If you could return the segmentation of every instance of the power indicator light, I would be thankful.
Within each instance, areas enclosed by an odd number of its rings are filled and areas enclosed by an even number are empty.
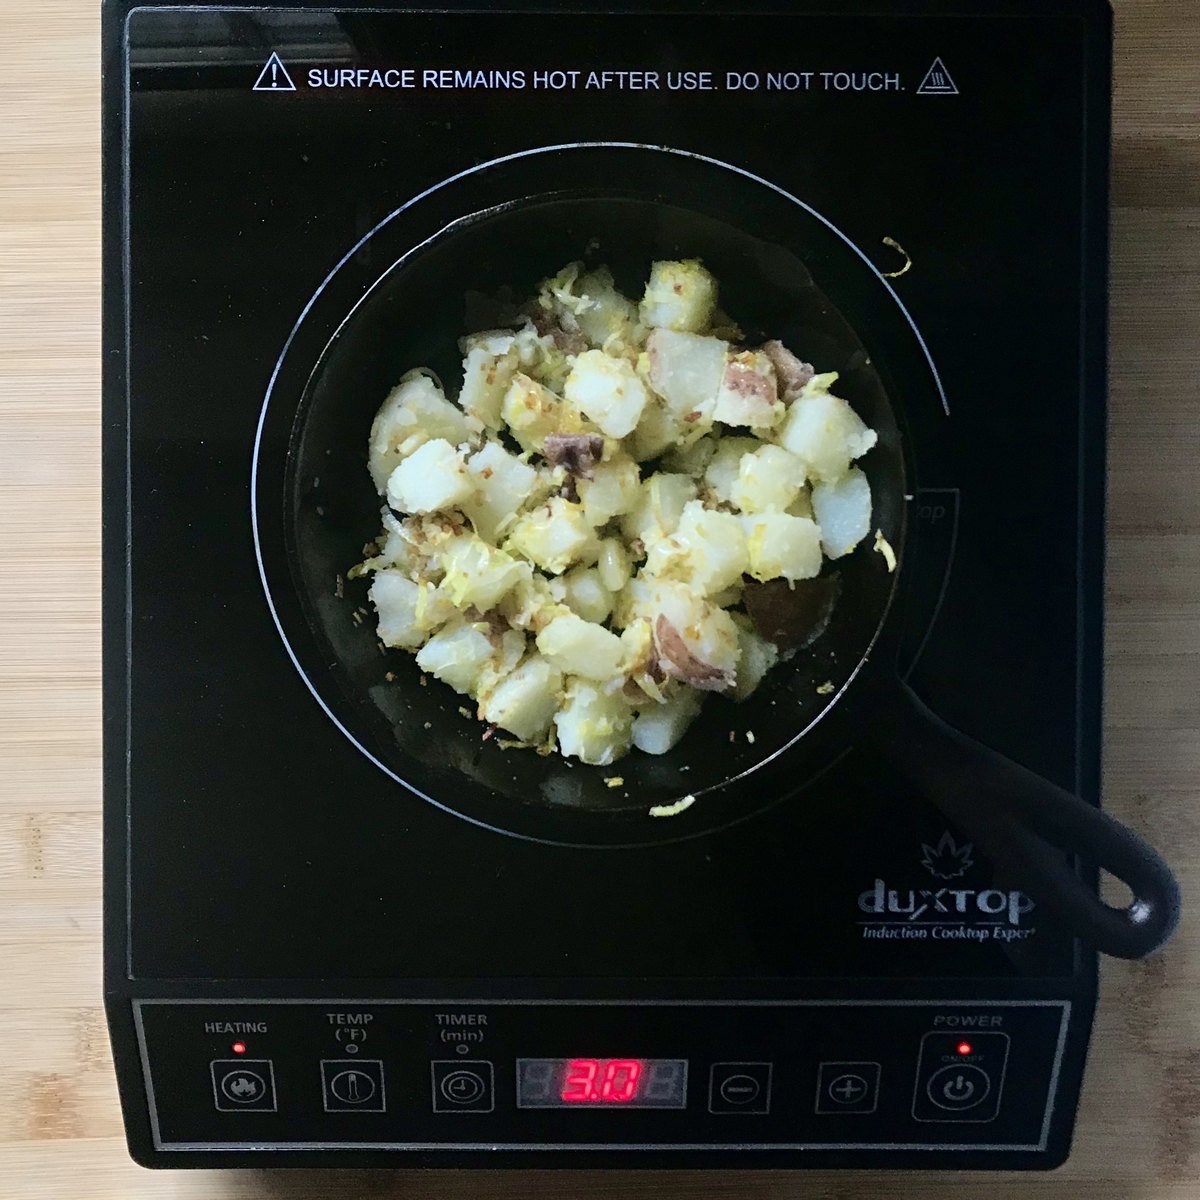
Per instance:
[[[231,1045],[231,1050],[234,1054],[241,1055],[246,1053],[247,1047],[245,1043],[241,1041],[236,1041]]]
[[[972,1047],[969,1042],[963,1041],[958,1044],[956,1048],[959,1055],[963,1056],[970,1055],[972,1051]]]

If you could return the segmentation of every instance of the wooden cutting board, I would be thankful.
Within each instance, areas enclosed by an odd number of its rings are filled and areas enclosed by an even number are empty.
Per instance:
[[[1106,804],[1172,854],[1193,904],[1172,947],[1149,964],[1107,964],[1074,1157],[1053,1176],[570,1174],[145,1172],[125,1155],[100,1003],[99,292],[98,0],[26,0],[5,5],[0,24],[0,1195],[14,1200],[277,1197],[539,1197],[788,1196],[1006,1200],[1079,1196],[1147,1200],[1200,1198],[1200,589],[1200,15],[1193,0],[1117,0],[1118,15]],[[1020,370],[1016,357],[995,369]]]

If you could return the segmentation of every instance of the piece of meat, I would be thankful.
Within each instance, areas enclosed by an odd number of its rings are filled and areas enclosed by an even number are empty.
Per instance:
[[[791,584],[785,579],[748,582],[743,592],[743,603],[759,635],[783,651],[808,648],[823,633],[832,614],[840,589],[840,577],[832,575],[797,581]]]
[[[540,336],[550,336],[559,350],[568,355],[579,355],[589,349],[589,341],[577,330],[567,330],[546,312],[538,310],[531,318],[536,330]]]
[[[726,366],[722,382],[723,388],[739,396],[759,400],[768,405],[772,404],[776,398],[771,378],[742,363],[731,361]]]
[[[594,476],[594,469],[601,459],[604,447],[603,436],[592,434],[563,434],[551,433],[545,437],[543,453],[547,461],[553,466],[564,466],[571,476],[591,480]]]
[[[810,364],[804,363],[778,340],[773,340],[765,343],[762,348],[775,369],[782,399],[790,402],[815,376],[815,368]]]
[[[700,659],[694,655],[683,637],[665,616],[660,614],[657,619],[654,632],[661,664],[667,673],[701,691],[723,692],[731,690],[735,684],[734,672],[719,668]]]

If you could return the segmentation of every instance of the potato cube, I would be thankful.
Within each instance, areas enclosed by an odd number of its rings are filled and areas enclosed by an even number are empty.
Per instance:
[[[683,422],[672,414],[661,399],[655,396],[650,396],[634,431],[626,440],[625,445],[630,455],[638,462],[645,462],[658,458],[682,441],[689,432]]]
[[[765,354],[754,350],[727,356],[713,414],[716,421],[733,426],[746,426],[763,431],[773,428],[783,418],[785,409],[777,394],[777,384],[773,366]]]
[[[560,496],[552,499],[531,512],[521,515],[511,527],[505,546],[510,552],[526,558],[548,573],[561,574],[576,562],[595,561],[599,543],[593,530],[584,517],[582,505],[572,503]]]
[[[473,625],[459,620],[433,636],[418,652],[416,660],[419,667],[461,693],[471,695],[485,666],[493,657],[495,649],[487,636]]]
[[[498,355],[482,345],[468,350],[463,366],[463,385],[459,397],[459,404],[465,412],[479,420],[487,428],[498,431],[502,426],[501,405],[519,367],[518,356],[509,335],[509,348]]]
[[[582,679],[571,679],[568,684],[565,705],[554,719],[560,752],[592,765],[607,766],[626,753],[630,745],[634,713],[619,694],[609,695],[594,684]]]
[[[537,741],[547,733],[558,707],[562,681],[561,673],[540,655],[534,653],[491,689],[480,706],[480,715],[482,719],[503,729],[528,742]]]
[[[609,589],[602,581],[600,573],[596,568],[578,567],[549,582],[550,595],[586,621],[601,624],[608,618],[612,610],[613,592],[620,589]]]
[[[805,482],[805,465],[794,455],[778,446],[764,445],[754,452],[743,455],[739,463],[737,480],[729,488],[729,500],[744,513],[756,513],[771,510],[785,510],[796,501]]]
[[[467,469],[475,485],[474,495],[461,506],[477,532],[484,540],[495,543],[497,535],[508,518],[514,516],[534,493],[538,480],[537,471],[504,449],[499,443],[489,442],[468,460]]]
[[[578,356],[565,385],[565,399],[595,424],[607,437],[624,438],[636,428],[648,398],[647,390],[628,361],[611,357],[598,350],[589,350]]]
[[[672,415],[693,425],[699,422],[709,426],[712,422],[717,399],[726,371],[726,354],[729,344],[719,339],[661,328],[654,330],[647,342],[648,376],[651,387],[665,402],[668,410]]]
[[[746,535],[749,558],[749,574],[762,581],[783,577],[792,580],[812,578],[819,574],[822,564],[820,530],[812,520],[777,512],[767,512],[741,518]]]
[[[442,586],[421,580],[418,584],[418,592],[415,609],[415,620],[419,628],[428,633],[438,628],[458,615],[457,607],[448,593]]]
[[[685,506],[674,534],[657,542],[650,548],[645,569],[647,574],[681,579],[688,582],[702,595],[711,595],[725,590],[739,580],[749,565],[745,536],[738,518],[732,514],[706,510],[700,500],[692,500]]]
[[[451,540],[440,552],[445,572],[441,587],[459,609],[473,607],[482,612],[490,611],[523,580],[527,581],[531,575],[530,567],[473,535],[464,535]]]
[[[735,614],[734,619],[738,629],[739,655],[733,697],[739,702],[745,700],[756,691],[763,679],[779,658],[779,652],[775,645],[760,636],[749,619]]]
[[[877,434],[866,426],[847,402],[818,387],[818,381],[836,380],[836,376],[818,376],[791,405],[779,435],[779,444],[805,462],[810,478],[818,482],[833,482],[845,475],[852,461],[867,453],[877,443]]]
[[[622,520],[622,531],[628,539],[640,539],[647,548],[660,538],[668,536],[675,531],[685,505],[696,496],[696,483],[686,476],[659,472],[642,481],[639,498],[633,508]]]
[[[643,709],[633,723],[632,738],[634,746],[648,754],[663,755],[676,746],[701,710],[705,697],[704,693],[683,685],[677,688],[662,704],[653,704]]]
[[[599,463],[594,469],[592,479],[578,479],[577,488],[588,524],[596,528],[605,524],[614,517],[627,513],[637,503],[641,476],[636,463],[625,454],[618,454],[608,461]]]
[[[443,511],[461,506],[475,491],[474,481],[468,473],[463,455],[444,439],[438,438],[425,443],[399,463],[387,481],[388,505],[399,512],[418,514]]]
[[[816,484],[812,492],[812,505],[825,553],[831,559],[837,559],[850,553],[870,531],[872,512],[872,496],[869,483],[862,471],[855,468],[835,483]]]
[[[611,274],[607,268],[602,267],[579,277],[574,290],[587,302],[576,311],[575,316],[580,332],[594,347],[601,348],[612,338],[624,346],[634,346],[643,338],[644,330],[639,324],[637,306],[616,288]]]
[[[517,372],[501,403],[501,417],[525,451],[541,450],[545,438],[549,433],[562,431],[564,420],[562,401],[557,395],[524,373]]]
[[[738,654],[737,627],[728,613],[707,603],[690,585],[665,581],[655,581],[648,604],[640,600],[636,605],[635,616],[648,615],[652,622],[659,661],[668,674],[702,690],[725,691],[733,686]]]
[[[424,442],[438,437],[455,446],[472,438],[474,431],[463,411],[446,399],[435,382],[424,373],[411,373],[391,392],[377,413],[370,432],[368,464],[371,475],[378,492],[382,495],[392,473],[404,458]]]
[[[700,332],[708,326],[716,309],[718,292],[716,281],[699,260],[659,261],[652,264],[651,274],[639,309],[642,323],[653,328],[665,328],[682,332]]]
[[[743,456],[756,452],[763,445],[756,438],[726,437],[716,442],[716,449],[705,471],[704,480],[709,491],[718,501],[731,502],[732,490],[740,475],[740,467]]]
[[[368,595],[378,614],[378,636],[385,646],[411,649],[421,645],[425,641],[426,631],[418,624],[416,613],[419,592],[418,585],[399,570],[387,569],[375,573]]]
[[[550,663],[565,673],[606,683],[620,674],[623,649],[620,638],[600,625],[583,619],[573,614],[567,614],[553,619],[537,637],[537,647]]]

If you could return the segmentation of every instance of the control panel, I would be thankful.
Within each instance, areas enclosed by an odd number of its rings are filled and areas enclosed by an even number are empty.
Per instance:
[[[1046,1146],[1069,1014],[1068,1002],[740,1002],[256,1001],[186,1002],[167,1000],[133,1003],[157,1149],[528,1149],[914,1149],[1037,1151]]]

